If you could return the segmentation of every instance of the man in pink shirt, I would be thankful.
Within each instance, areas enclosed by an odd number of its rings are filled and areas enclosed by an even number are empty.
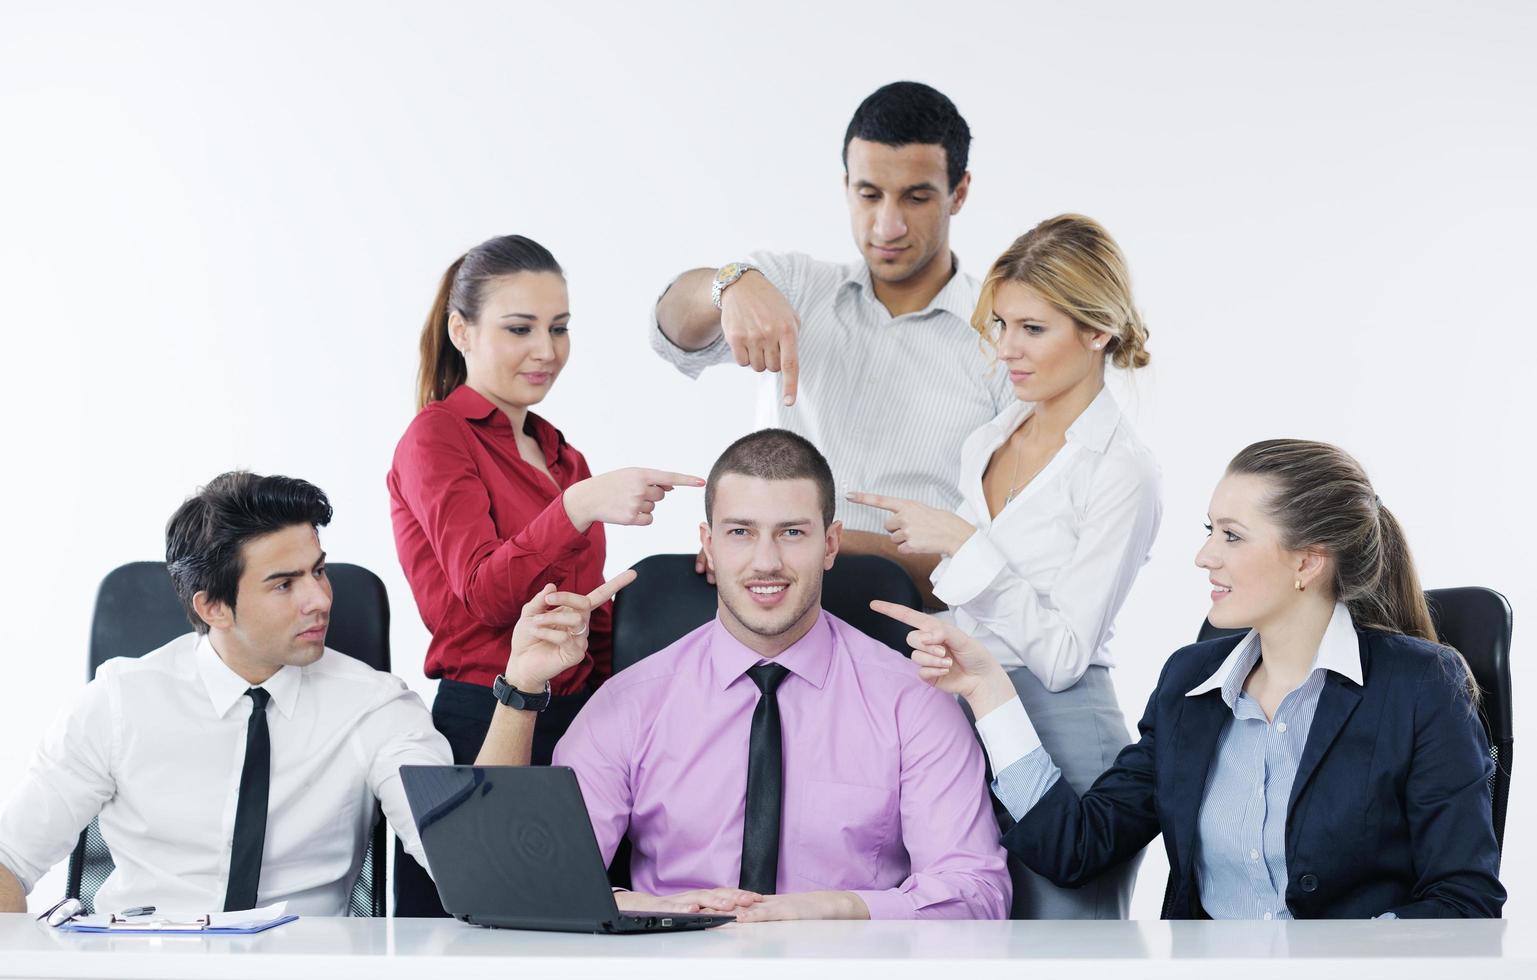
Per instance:
[[[607,681],[594,695],[556,748],[553,763],[574,768],[606,862],[626,834],[632,842],[634,892],[619,895],[622,908],[730,911],[743,921],[802,918],[1005,918],[1011,888],[986,788],[982,753],[958,704],[921,681],[910,661],[820,609],[822,575],[836,559],[842,526],[833,520],[833,481],[827,462],[810,442],[785,430],[766,429],[729,446],[709,475],[701,540],[719,586],[718,618]],[[514,686],[535,690],[541,671],[527,670]],[[559,611],[531,618],[554,625],[568,625]]]

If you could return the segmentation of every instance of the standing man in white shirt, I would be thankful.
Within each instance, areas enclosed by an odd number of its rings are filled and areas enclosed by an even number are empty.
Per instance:
[[[42,875],[70,852],[81,830],[96,816],[116,866],[95,897],[103,911],[139,905],[202,910],[242,910],[283,900],[298,914],[345,915],[350,889],[361,865],[376,798],[408,851],[425,864],[398,773],[402,764],[451,764],[449,747],[419,697],[399,679],[324,646],[332,595],[317,531],[333,513],[324,492],[301,479],[234,472],[216,478],[177,510],[166,527],[168,571],[195,631],[141,658],[109,660],[43,741],[21,784],[0,814],[0,911],[25,911],[27,895]]]
[[[969,127],[947,96],[920,82],[896,82],[878,89],[858,107],[844,137],[845,188],[859,261],[839,265],[795,253],[756,252],[745,261],[685,272],[675,279],[657,303],[651,333],[652,347],[691,379],[710,366],[731,361],[765,374],[764,385],[773,389],[772,410],[757,423],[796,431],[824,450],[834,473],[845,552],[882,554],[902,564],[932,603],[929,581],[935,557],[898,553],[884,533],[882,517],[866,508],[845,508],[844,493],[867,488],[951,511],[958,507],[959,447],[969,434],[1014,401],[1009,381],[969,327],[979,294],[978,281],[961,272],[949,244],[949,219],[963,208],[969,189]]]

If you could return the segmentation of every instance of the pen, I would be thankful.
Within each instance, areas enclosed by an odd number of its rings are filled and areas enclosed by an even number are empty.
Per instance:
[[[142,906],[126,909],[119,913],[119,916],[124,918],[138,916],[149,915],[156,912],[156,907],[151,905],[149,906]]]

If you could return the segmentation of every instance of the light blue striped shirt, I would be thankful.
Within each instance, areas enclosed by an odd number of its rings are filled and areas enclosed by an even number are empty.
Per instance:
[[[1287,874],[1285,859],[1286,813],[1292,788],[1328,670],[1362,684],[1359,644],[1347,606],[1337,602],[1311,670],[1302,683],[1283,698],[1273,719],[1267,722],[1260,706],[1242,688],[1262,653],[1258,633],[1251,631],[1206,681],[1186,693],[1193,698],[1218,689],[1234,716],[1219,736],[1200,811],[1195,863],[1202,906],[1213,919],[1292,919],[1285,902]],[[1000,772],[992,752],[994,745],[1024,746],[1016,732],[998,732],[998,722],[1017,724],[1016,719],[1003,710],[984,737],[996,773],[993,790],[1017,821],[1053,786],[1061,774],[1037,740],[1033,749],[1009,762]],[[993,715],[978,722],[981,730]]]
[[[1203,908],[1213,919],[1293,918],[1284,901],[1287,878],[1285,851],[1287,806],[1324,681],[1324,669],[1316,666],[1302,683],[1282,699],[1273,718],[1268,723],[1260,704],[1241,689],[1259,659],[1262,648],[1257,636],[1247,642],[1221,682],[1221,696],[1234,714],[1219,736],[1200,811],[1195,863]]]

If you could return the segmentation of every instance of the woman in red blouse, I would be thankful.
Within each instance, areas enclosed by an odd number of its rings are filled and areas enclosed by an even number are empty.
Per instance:
[[[584,458],[553,425],[529,410],[548,394],[570,353],[568,293],[562,271],[550,252],[530,239],[515,235],[490,239],[467,253],[447,269],[420,338],[419,411],[397,446],[388,481],[396,549],[423,619],[432,634],[425,662],[426,675],[442,679],[431,711],[437,728],[450,740],[457,764],[472,763],[489,726],[495,704],[490,685],[507,662],[510,635],[523,605],[549,582],[562,591],[590,592],[604,582],[604,523],[648,525],[656,503],[675,486],[704,486],[700,478],[633,467],[593,477]],[[610,609],[606,605],[591,613],[588,658],[551,682],[552,702],[537,720],[533,762],[547,765],[555,743],[597,684],[609,675],[611,662]]]

